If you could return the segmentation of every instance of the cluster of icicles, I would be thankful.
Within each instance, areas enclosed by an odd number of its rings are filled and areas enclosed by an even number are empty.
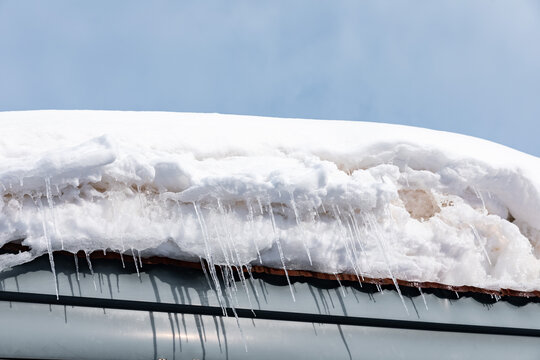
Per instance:
[[[58,295],[53,251],[64,250],[75,253],[83,249],[91,272],[93,272],[89,254],[97,250],[118,252],[122,258],[129,253],[132,257],[138,274],[144,256],[160,256],[191,261],[200,261],[210,288],[214,289],[225,316],[227,306],[235,313],[236,294],[238,289],[235,277],[239,278],[250,305],[251,299],[248,284],[253,264],[283,269],[294,302],[295,296],[289,276],[289,269],[311,270],[335,274],[339,283],[338,273],[354,274],[361,285],[364,277],[391,278],[408,314],[393,268],[394,264],[388,253],[396,242],[395,234],[388,230],[388,224],[395,222],[389,204],[367,210],[342,198],[322,201],[320,196],[307,193],[297,195],[293,192],[272,194],[259,193],[244,197],[218,197],[213,194],[204,194],[196,201],[185,201],[180,193],[154,191],[151,187],[131,186],[103,186],[93,183],[62,187],[51,186],[51,179],[45,178],[43,192],[22,194],[10,191],[14,187],[4,187],[3,210],[13,227],[4,242],[23,237],[25,245],[30,247],[29,253],[3,255],[2,268],[10,267],[48,253]],[[482,239],[473,225],[469,225],[478,243],[478,251],[491,264]],[[75,264],[78,277],[78,263],[75,255]],[[216,268],[221,269],[221,279]]]

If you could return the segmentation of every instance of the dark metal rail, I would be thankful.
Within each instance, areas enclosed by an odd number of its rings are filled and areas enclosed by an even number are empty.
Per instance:
[[[5,301],[83,307],[104,308],[153,312],[176,313],[217,316],[224,316],[224,310],[227,316],[243,318],[286,321],[376,327],[415,330],[420,330],[461,333],[520,336],[533,337],[540,337],[540,329],[491,326],[443,323],[377,318],[340,316],[319,314],[248,309],[242,308],[224,308],[213,306],[178,304],[141,301],[108,299],[88,297],[61,296],[57,299],[55,295],[32,293],[0,291],[0,301]]]

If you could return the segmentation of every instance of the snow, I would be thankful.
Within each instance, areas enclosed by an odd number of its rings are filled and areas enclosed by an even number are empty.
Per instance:
[[[30,252],[0,255],[0,271],[60,249],[89,252],[106,249],[132,256],[160,256],[223,265],[227,272],[257,264],[276,268],[311,270],[330,274],[347,273],[363,276],[481,287],[489,289],[540,290],[540,159],[491,142],[457,134],[410,127],[375,123],[268,118],[230,115],[181,113],[85,111],[0,112],[0,245],[22,239]],[[210,281],[219,288],[216,270],[210,267]]]

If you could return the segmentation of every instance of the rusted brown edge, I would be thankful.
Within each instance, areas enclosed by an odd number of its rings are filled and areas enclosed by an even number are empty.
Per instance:
[[[540,290],[527,292],[510,289],[506,289],[494,290],[471,286],[456,286],[433,282],[417,282],[395,279],[399,286],[426,289],[439,289],[462,293],[468,292],[485,294],[502,297],[506,296],[530,298],[540,298]],[[139,261],[143,264],[154,265],[170,265],[185,268],[197,269],[202,271],[202,266],[201,262],[193,262],[155,256],[149,257],[141,257],[125,254],[122,256],[119,252],[98,250],[87,255],[92,259],[105,259],[129,262]],[[384,286],[386,285],[393,286],[395,282],[390,278],[384,278],[358,277],[354,274],[341,273],[337,274],[332,274],[303,270],[288,269],[287,273],[289,277],[335,281],[357,282]],[[251,273],[272,275],[285,277],[285,270],[263,266],[253,265],[250,269]],[[15,253],[29,251],[30,247],[14,243],[7,243],[0,249],[0,253]],[[66,251],[55,251],[54,255],[73,256],[73,253]],[[80,258],[86,258],[87,254],[81,250],[76,255]],[[242,271],[247,274],[249,269],[242,267]],[[208,267],[208,263],[204,262],[204,266]],[[215,269],[220,269],[217,265]]]

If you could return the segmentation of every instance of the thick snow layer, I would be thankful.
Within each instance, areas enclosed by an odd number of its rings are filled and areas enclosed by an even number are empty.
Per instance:
[[[367,276],[483,287],[493,289],[540,290],[540,159],[494,143],[462,135],[396,125],[356,122],[283,119],[211,114],[83,111],[0,112],[0,245],[20,239],[32,249],[26,253],[0,255],[0,269],[5,269],[57,249],[90,251],[106,249],[133,255],[158,255],[187,260],[203,258],[213,264],[236,265],[261,264],[272,267]]]

